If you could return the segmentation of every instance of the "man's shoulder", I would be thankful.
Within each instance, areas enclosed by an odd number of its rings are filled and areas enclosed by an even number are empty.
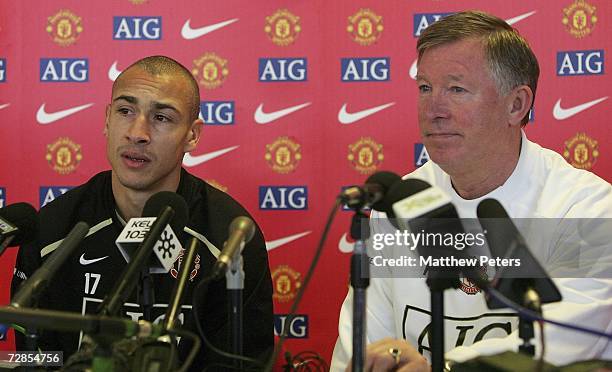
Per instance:
[[[220,215],[227,215],[231,217],[247,213],[245,208],[235,199],[225,192],[215,187],[198,177],[185,171],[185,184],[180,193],[185,197],[188,204],[196,204],[201,203],[202,206],[209,210],[208,214],[213,213]]]
[[[561,155],[553,151],[534,144],[532,154],[537,154],[537,161],[533,161],[534,166],[533,171],[529,176],[534,178],[539,185],[535,184],[540,188],[541,198],[546,199],[549,206],[556,206],[561,210],[567,209],[567,214],[572,215],[572,210],[583,209],[580,214],[588,213],[589,210],[594,211],[594,205],[599,204],[597,209],[602,211],[609,210],[604,215],[612,215],[612,187],[609,182],[589,171],[576,168],[566,162]]]
[[[85,183],[75,187],[42,207],[39,213],[41,236],[44,240],[49,239],[53,239],[57,236],[61,236],[71,229],[76,222],[83,221],[91,224],[98,222],[96,216],[106,203],[108,198],[112,193],[110,178],[110,171],[105,171],[95,175]]]
[[[88,199],[98,196],[110,186],[110,171],[104,171],[95,175],[86,182],[69,190],[65,193],[59,196],[41,208],[40,213],[45,215],[48,214],[61,213],[65,214],[70,208]]]

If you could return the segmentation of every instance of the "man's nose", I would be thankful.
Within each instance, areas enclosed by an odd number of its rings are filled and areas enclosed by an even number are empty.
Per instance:
[[[145,144],[150,142],[150,128],[148,120],[145,114],[139,114],[136,118],[130,125],[126,134],[128,139],[131,143],[140,144]]]
[[[427,119],[431,121],[439,119],[444,119],[450,117],[450,111],[448,102],[448,98],[446,94],[443,90],[438,89],[434,91],[421,101],[420,104],[424,107],[421,107],[422,111],[426,116]]]

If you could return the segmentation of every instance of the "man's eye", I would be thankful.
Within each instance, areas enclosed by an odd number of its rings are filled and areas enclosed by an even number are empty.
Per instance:
[[[421,93],[423,93],[430,92],[432,88],[427,85],[423,84],[421,86],[420,84],[418,88]]]
[[[126,115],[129,114],[130,110],[126,108],[119,108],[118,107],[117,112],[122,115]]]
[[[464,88],[456,86],[454,86],[450,88],[451,91],[457,93],[461,93],[467,91]]]
[[[165,122],[169,122],[170,120],[167,116],[158,114],[159,115],[155,115],[155,119],[156,121]]]

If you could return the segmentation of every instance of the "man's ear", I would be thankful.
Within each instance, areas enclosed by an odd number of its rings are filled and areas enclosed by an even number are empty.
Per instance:
[[[195,149],[198,143],[199,143],[203,122],[202,120],[198,118],[191,125],[187,137],[187,141],[185,145],[184,152],[189,152]]]
[[[526,85],[522,85],[515,88],[508,94],[508,105],[509,125],[521,125],[524,117],[529,113],[534,97],[531,88]]]
[[[108,131],[110,115],[111,106],[109,103],[106,107],[105,116],[105,124],[103,132],[105,136],[108,136]]]

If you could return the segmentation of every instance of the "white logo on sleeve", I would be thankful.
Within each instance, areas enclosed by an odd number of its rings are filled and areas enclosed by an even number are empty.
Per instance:
[[[83,253],[80,257],[79,262],[81,265],[86,266],[103,260],[107,258],[109,257],[107,256],[91,259],[86,259],[85,257],[85,253]]]

